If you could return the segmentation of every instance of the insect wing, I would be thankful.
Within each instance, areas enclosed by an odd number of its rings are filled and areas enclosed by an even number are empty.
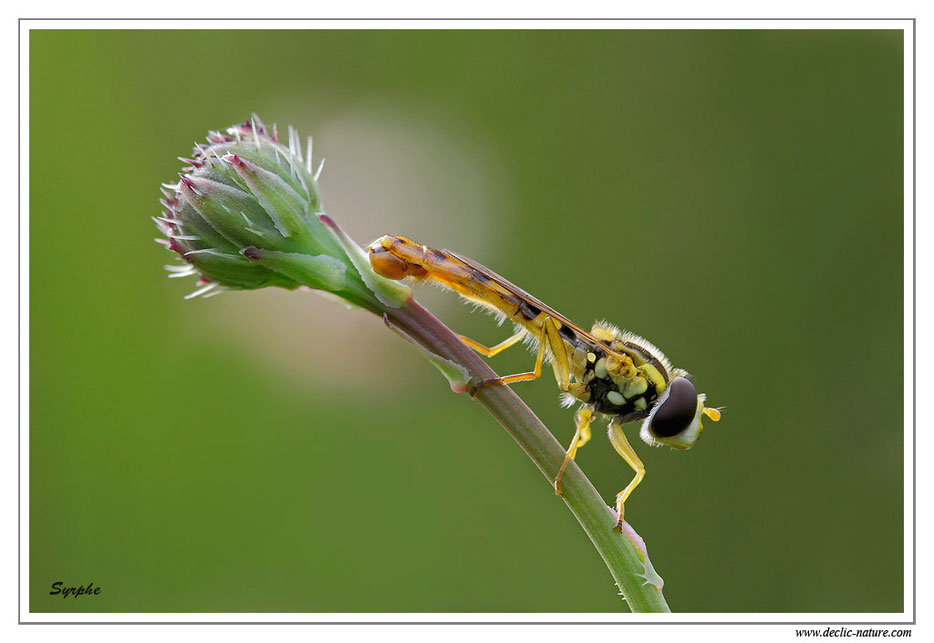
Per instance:
[[[509,292],[520,300],[533,305],[563,325],[573,330],[583,342],[589,343],[604,350],[609,350],[605,344],[594,337],[587,331],[536,298],[485,266],[471,259],[445,249],[446,253],[487,277]]]

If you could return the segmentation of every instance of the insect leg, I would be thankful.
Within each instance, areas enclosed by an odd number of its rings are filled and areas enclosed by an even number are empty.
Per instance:
[[[617,417],[610,422],[608,434],[612,445],[619,454],[636,472],[634,477],[627,487],[617,495],[616,506],[619,517],[615,530],[621,533],[622,527],[625,501],[642,480],[645,474],[645,467],[630,445]]]
[[[553,357],[553,366],[558,384],[562,391],[566,391],[569,387],[570,373],[566,348],[553,319],[549,317],[545,319],[539,337],[539,345],[535,364],[532,371],[510,375],[499,378],[488,379],[475,384],[472,390],[472,394],[483,387],[495,383],[510,384],[516,382],[534,380],[541,376],[542,366],[545,354],[546,342],[552,353]]]
[[[460,339],[471,348],[483,355],[487,357],[492,357],[515,344],[527,334],[527,330],[523,329],[512,336],[500,343],[492,347],[487,347],[463,335],[459,335]]]
[[[543,336],[547,339],[552,358],[552,366],[559,389],[564,392],[568,391],[570,384],[570,361],[567,350],[567,346],[562,339],[555,321],[550,317],[545,320],[543,327]]]
[[[540,377],[545,351],[545,338],[546,330],[543,326],[540,338],[535,364],[532,371],[505,376],[500,378],[490,379],[479,383],[475,388],[479,388],[494,383],[510,384],[514,382],[534,380]]]
[[[575,434],[567,451],[562,465],[558,473],[554,483],[556,493],[561,496],[561,481],[564,473],[569,462],[575,458],[577,450],[582,447],[590,440],[591,436],[590,424],[593,417],[593,410],[588,407],[583,407],[576,412],[574,416],[576,428]]]

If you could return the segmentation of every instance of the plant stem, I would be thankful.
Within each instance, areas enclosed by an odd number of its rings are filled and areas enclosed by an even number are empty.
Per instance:
[[[615,531],[616,517],[578,466],[572,460],[562,478],[562,497],[585,531],[601,556],[633,612],[670,612],[660,588],[646,582],[647,553],[644,560],[630,536]],[[552,484],[564,459],[565,450],[547,428],[508,386],[493,385],[480,388],[474,396],[515,440],[532,460],[548,481]],[[413,299],[409,299],[403,306],[386,312],[385,319],[427,351],[464,367],[474,382],[498,377],[490,367],[449,329]]]

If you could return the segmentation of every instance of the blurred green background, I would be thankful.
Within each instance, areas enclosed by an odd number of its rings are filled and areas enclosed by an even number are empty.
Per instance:
[[[31,611],[625,612],[608,571],[569,511],[508,435],[466,396],[455,396],[432,367],[379,321],[304,292],[249,292],[185,301],[194,280],[168,280],[162,268],[173,256],[154,243],[159,182],[172,180],[195,140],[256,113],[315,137],[315,156],[328,156],[321,180],[325,209],[362,244],[390,232],[475,257],[586,327],[602,317],[646,336],[691,373],[723,416],[688,453],[649,448],[632,436],[649,473],[627,506],[627,517],[645,539],[673,610],[681,612],[878,612],[903,610],[903,39],[899,31],[31,31],[30,35],[30,442],[30,606]],[[609,503],[633,475],[599,430],[577,460]],[[440,291],[420,297],[457,330],[492,344],[509,332]],[[573,433],[572,413],[560,408],[550,375],[518,390],[564,444]],[[47,592],[56,580],[103,587],[98,597],[64,600]],[[518,349],[492,361],[502,373],[526,369],[533,356]]]

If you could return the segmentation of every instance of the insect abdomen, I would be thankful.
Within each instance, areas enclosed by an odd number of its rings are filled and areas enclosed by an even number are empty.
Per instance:
[[[544,322],[544,313],[531,303],[522,300],[498,284],[494,279],[446,252],[418,244],[406,237],[386,235],[369,245],[369,257],[371,265],[377,273],[387,278],[398,280],[407,277],[431,279],[453,290],[467,299],[500,312],[515,323],[530,330],[537,337]]]

